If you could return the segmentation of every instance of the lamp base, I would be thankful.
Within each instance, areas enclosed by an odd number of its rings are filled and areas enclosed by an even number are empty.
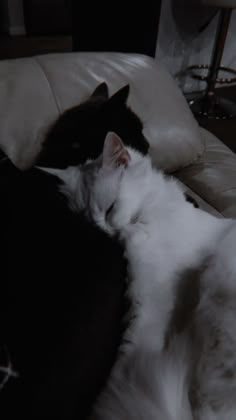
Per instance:
[[[204,116],[210,119],[228,119],[236,117],[236,103],[228,99],[222,97],[216,96],[213,92],[207,95],[202,93],[188,100],[188,102],[193,114],[197,115]]]

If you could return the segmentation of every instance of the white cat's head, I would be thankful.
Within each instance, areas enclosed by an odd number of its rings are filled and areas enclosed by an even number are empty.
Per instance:
[[[70,206],[77,211],[83,210],[90,219],[107,232],[111,234],[120,232],[128,226],[139,221],[145,201],[145,196],[149,188],[152,171],[151,162],[149,157],[143,155],[129,147],[125,147],[121,139],[114,132],[109,132],[105,139],[102,153],[96,160],[90,161],[78,167],[70,167],[65,170],[45,168],[40,169],[60,178],[63,182],[60,188],[63,193],[68,197]]]
[[[152,172],[150,159],[142,155],[138,152],[128,147],[125,147],[121,139],[114,132],[109,132],[105,140],[102,154],[97,161],[85,165],[82,170],[83,174],[83,184],[87,187],[84,188],[86,196],[86,210],[93,221],[103,229],[110,233],[118,232],[131,224],[136,223],[141,215],[140,213],[143,206],[144,198],[147,191],[150,179],[149,177]]]

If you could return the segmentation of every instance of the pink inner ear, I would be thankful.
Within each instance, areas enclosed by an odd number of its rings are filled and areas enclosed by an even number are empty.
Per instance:
[[[115,133],[111,132],[107,134],[107,136],[104,143],[103,156],[103,165],[107,165],[118,166],[123,165],[126,167],[131,158],[128,152],[125,148],[123,143],[119,137]]]
[[[121,143],[121,139],[115,134],[111,134],[109,139],[110,141],[110,149],[111,155],[115,156],[116,155],[121,152],[124,147],[122,141]]]
[[[124,165],[126,168],[128,164],[131,159],[129,152],[125,149],[121,152],[121,153],[116,160],[117,165]]]

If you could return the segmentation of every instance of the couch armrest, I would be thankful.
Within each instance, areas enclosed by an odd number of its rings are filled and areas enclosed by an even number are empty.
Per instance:
[[[225,217],[236,218],[236,155],[215,136],[202,128],[201,131],[205,144],[205,150],[201,157],[196,162],[189,166],[176,172],[175,176],[183,182],[197,194],[199,194],[204,200],[218,211]]]

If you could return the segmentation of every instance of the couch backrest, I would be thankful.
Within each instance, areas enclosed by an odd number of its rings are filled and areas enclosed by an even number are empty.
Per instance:
[[[151,145],[150,152],[154,161],[159,167],[168,171],[173,171],[189,164],[196,160],[203,152],[204,146],[198,125],[193,117],[181,92],[172,78],[162,66],[158,64],[152,58],[137,54],[107,53],[59,53],[20,59],[1,61],[0,72],[0,146],[4,151],[17,166],[23,169],[31,166],[40,149],[42,140],[49,125],[65,110],[85,100],[100,82],[106,81],[109,87],[110,95],[125,84],[130,83],[130,95],[128,103],[141,118],[145,127],[145,134]]]

